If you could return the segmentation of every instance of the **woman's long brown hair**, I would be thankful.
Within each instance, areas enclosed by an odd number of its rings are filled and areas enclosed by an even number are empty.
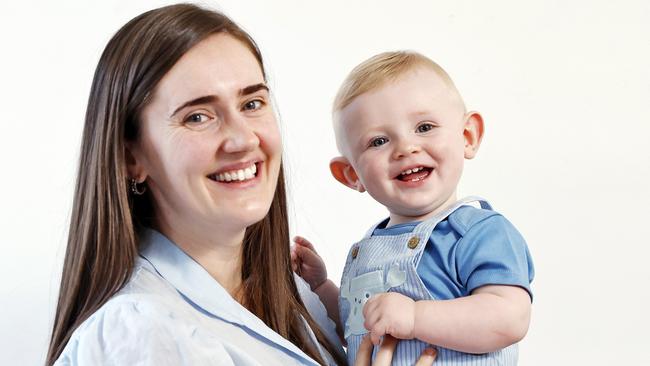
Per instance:
[[[135,197],[129,196],[126,171],[125,142],[137,140],[139,115],[158,82],[187,51],[211,34],[225,32],[239,40],[250,49],[264,72],[261,54],[253,39],[225,15],[189,4],[179,4],[156,9],[142,14],[128,22],[109,41],[99,61],[92,84],[85,120],[73,206],[57,308],[46,364],[51,366],[59,356],[76,328],[124,286],[131,275],[138,252],[137,227],[151,225],[154,215],[151,197],[147,194]],[[339,363],[345,363],[308,313],[298,293],[290,266],[288,221],[284,178],[281,166],[276,192],[269,211],[263,220],[247,228],[243,245],[243,304],[272,329],[296,345],[319,363],[325,363],[304,331],[302,317],[306,320],[320,342]]]

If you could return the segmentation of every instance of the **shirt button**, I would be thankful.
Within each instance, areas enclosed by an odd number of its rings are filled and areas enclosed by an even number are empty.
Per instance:
[[[407,244],[408,248],[413,249],[414,249],[418,246],[420,239],[417,237],[415,236],[410,238]]]
[[[355,246],[352,250],[351,255],[354,260],[357,256],[359,251],[359,247],[357,246]]]

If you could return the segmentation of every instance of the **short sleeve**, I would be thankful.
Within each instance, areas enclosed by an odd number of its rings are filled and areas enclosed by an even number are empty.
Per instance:
[[[88,365],[140,365],[144,366],[155,365],[195,365],[200,364],[233,365],[228,354],[224,349],[219,353],[219,345],[212,343],[209,348],[191,342],[190,334],[197,332],[173,321],[173,314],[167,313],[161,307],[154,304],[140,301],[122,300],[118,298],[106,304],[79,327],[74,333],[55,365],[59,366]]]
[[[459,278],[468,294],[478,287],[489,285],[510,285],[522,287],[528,292],[532,300],[532,292],[529,286],[534,277],[534,266],[526,243],[523,237],[509,221],[499,214],[491,215],[472,225],[459,241],[456,251],[456,258]]]

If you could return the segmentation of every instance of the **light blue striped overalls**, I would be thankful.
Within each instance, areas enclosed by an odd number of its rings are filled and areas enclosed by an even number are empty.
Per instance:
[[[363,336],[367,331],[363,326],[362,308],[369,297],[377,293],[390,291],[400,293],[414,300],[435,300],[426,288],[417,273],[417,267],[424,249],[436,225],[461,206],[478,201],[483,209],[492,209],[488,202],[476,197],[467,197],[457,202],[447,209],[417,225],[412,232],[391,236],[370,236],[378,224],[372,227],[361,241],[352,246],[343,272],[339,305],[341,321],[345,323],[345,337],[347,341],[347,352],[349,364],[353,364]],[[499,351],[478,355],[459,352],[441,347],[436,347],[438,354],[435,365],[517,365],[518,347],[515,344]],[[392,366],[413,366],[422,352],[428,345],[421,341],[413,339],[399,341],[393,359]]]

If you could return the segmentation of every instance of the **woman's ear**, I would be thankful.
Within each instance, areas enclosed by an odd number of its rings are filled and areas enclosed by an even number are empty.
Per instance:
[[[335,179],[346,186],[352,189],[356,190],[360,192],[365,192],[365,188],[359,179],[354,169],[349,162],[345,157],[336,157],[331,160],[330,165],[330,170]]]
[[[466,113],[464,119],[464,128],[463,133],[465,142],[464,155],[465,159],[470,159],[474,158],[478,151],[484,132],[484,125],[482,116],[477,112],[471,111]]]
[[[138,183],[142,183],[146,179],[147,175],[142,164],[140,163],[140,159],[137,158],[138,154],[134,148],[136,147],[131,143],[127,143],[125,147],[125,157],[126,163],[127,175],[130,179],[134,179]]]

